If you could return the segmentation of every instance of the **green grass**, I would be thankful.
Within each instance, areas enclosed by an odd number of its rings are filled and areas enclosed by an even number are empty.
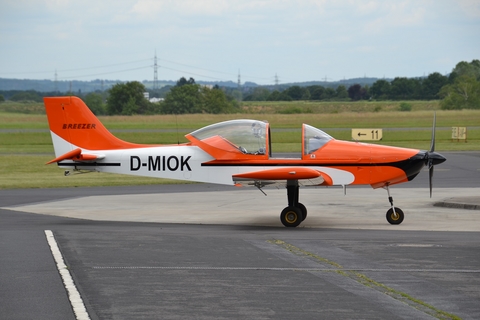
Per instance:
[[[480,151],[480,110],[445,111],[439,110],[438,102],[409,102],[412,106],[412,111],[408,112],[397,111],[401,102],[324,102],[320,103],[300,102],[278,103],[280,102],[244,103],[244,110],[251,113],[220,115],[210,115],[206,114],[192,115],[114,116],[104,116],[99,119],[121,139],[137,143],[154,144],[171,144],[188,142],[184,135],[194,130],[216,122],[234,119],[247,118],[262,120],[268,120],[272,129],[272,152],[301,152],[301,124],[306,123],[324,130],[336,139],[351,140],[351,128],[383,128],[383,140],[374,143],[427,150],[430,146],[431,130],[433,115],[433,110],[437,110],[436,151]],[[54,158],[54,154],[46,116],[42,114],[35,114],[41,104],[33,104],[30,113],[6,112],[0,106],[0,188],[30,188],[153,184],[173,181],[166,180],[99,173],[82,174],[65,177],[62,170],[53,165],[45,166],[44,163]],[[451,126],[468,126],[468,143],[451,141]],[[282,108],[302,107],[306,105],[314,113],[288,114],[276,113]],[[369,111],[380,108],[380,112]],[[17,105],[19,109],[27,105]]]
[[[43,103],[39,102],[22,102],[8,101],[9,100],[0,103],[0,113],[10,113],[33,114],[45,114],[45,108]]]
[[[296,110],[301,109],[305,113],[312,114],[323,113],[333,114],[347,112],[383,112],[400,111],[403,101],[359,101],[355,102],[349,101],[292,101],[288,102],[284,101],[244,101],[241,108],[247,113],[260,113],[264,114],[287,113],[292,110]],[[432,101],[408,101],[407,103],[412,106],[412,111],[429,110],[440,110],[440,105],[438,100]]]

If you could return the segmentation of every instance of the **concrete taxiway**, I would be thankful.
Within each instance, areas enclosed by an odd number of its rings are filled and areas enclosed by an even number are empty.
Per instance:
[[[170,193],[90,196],[18,206],[4,207],[10,210],[90,220],[109,221],[234,225],[280,227],[279,213],[286,205],[286,193],[284,189],[264,189],[266,196],[254,188],[248,189],[230,188],[217,192],[206,191]],[[429,198],[429,191],[425,188],[401,188],[393,190],[394,204],[405,212],[405,220],[401,225],[393,226],[386,221],[385,214],[389,207],[386,190],[366,188],[349,188],[345,196],[341,188],[301,188],[300,201],[308,208],[308,217],[299,227],[386,230],[466,231],[480,232],[480,210],[464,210],[480,208],[480,188],[436,188],[434,199]]]
[[[255,189],[241,189],[204,185],[143,186],[142,187],[9,190],[0,191],[0,257],[0,319],[75,319],[45,237],[45,230],[51,230],[91,319],[317,319],[346,318],[385,319],[480,318],[480,254],[480,211],[434,205],[468,199],[477,201],[480,188],[436,188],[431,200],[427,188],[393,188],[395,204],[405,211],[406,217],[402,225],[390,226],[384,217],[389,205],[385,191],[366,188],[348,188],[346,197],[341,188],[303,188],[299,198],[309,209],[307,218],[298,228],[284,228],[279,221],[279,213],[286,203],[285,189],[266,189],[267,197]]]

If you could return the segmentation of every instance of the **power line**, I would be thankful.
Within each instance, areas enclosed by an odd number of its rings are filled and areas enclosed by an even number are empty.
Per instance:
[[[94,74],[71,76],[67,77],[63,77],[59,78],[61,80],[78,78],[87,77],[94,77],[103,75],[119,73],[132,71],[144,69],[153,67],[150,65],[148,66],[146,66],[135,68],[120,70],[109,72],[100,73]]]
[[[237,76],[231,73],[225,72],[209,69],[204,68],[190,65],[177,62],[160,58],[159,59],[159,60],[174,64],[186,67],[197,69],[210,72],[222,74],[232,76]],[[251,76],[243,74],[243,77],[248,78],[256,79],[269,80],[268,78],[264,77]]]
[[[163,66],[160,66],[160,68],[161,68],[173,71],[180,72],[185,74],[199,76],[215,80],[224,81],[229,81],[229,80],[213,77],[200,74],[195,73],[188,71],[180,70]]]
[[[230,73],[219,71],[208,69],[203,68],[190,65],[176,62],[160,58],[159,60],[174,64],[187,67],[201,70],[210,72],[223,74],[232,76],[232,73]]]
[[[112,64],[99,66],[87,67],[68,69],[57,69],[56,71],[60,73],[64,72],[79,71],[86,70],[99,69],[118,66],[136,63],[148,61],[149,61],[153,60],[150,58],[149,59],[145,59],[127,62]],[[46,74],[46,73],[50,74],[51,70],[47,71],[43,71],[23,72],[13,72],[3,73],[1,74],[9,75],[14,74],[12,75],[19,74],[17,75],[26,74]]]
[[[155,53],[153,64],[154,72],[154,88],[158,86],[158,74],[157,68],[160,67],[169,70],[219,81],[231,81],[231,78],[238,76],[232,73],[231,73],[205,68],[177,62],[165,59],[157,58],[155,51]],[[143,59],[125,62],[96,66],[64,69],[55,69],[55,81],[79,78],[92,77],[107,75],[151,68],[153,65],[141,66],[134,68],[102,72],[80,75],[58,77],[58,74],[63,74],[71,72],[91,70],[101,69],[121,66],[131,64],[149,61],[152,61],[153,58]],[[166,63],[168,63],[213,73],[230,76],[228,80],[223,77],[208,76],[202,73],[191,72],[168,67],[164,65],[160,66],[157,63],[157,59]],[[51,74],[51,70],[47,71],[19,72],[14,72],[0,73],[3,75],[13,75],[36,74]],[[261,77],[242,74],[244,78],[263,80],[272,80],[266,77]]]

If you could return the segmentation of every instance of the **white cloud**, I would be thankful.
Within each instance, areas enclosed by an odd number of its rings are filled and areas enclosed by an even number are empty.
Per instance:
[[[367,1],[353,0],[158,0],[4,0],[0,13],[0,72],[25,68],[23,61],[41,61],[36,65],[56,66],[60,69],[95,66],[142,59],[153,54],[154,48],[163,59],[208,69],[236,74],[239,67],[244,73],[272,77],[277,72],[281,78],[290,80],[315,79],[317,74],[336,79],[353,76],[363,76],[363,73],[393,76],[400,70],[406,75],[414,76],[418,67],[420,75],[433,60],[439,65],[445,61],[468,60],[478,57],[480,46],[474,39],[479,29],[480,5],[478,0],[441,1],[425,0]],[[148,79],[151,75],[151,70],[142,71]],[[168,77],[169,71],[165,68],[162,75]],[[453,65],[440,68],[450,71]],[[169,66],[184,71],[182,67]],[[167,61],[163,61],[163,66],[168,67]],[[178,72],[171,77],[178,78]]]
[[[364,29],[366,32],[370,32],[374,34],[389,32],[393,28],[405,28],[418,27],[424,23],[427,11],[424,2],[420,1],[416,2],[405,1],[403,2],[386,2],[377,7],[377,11],[369,13],[374,16],[366,22]]]
[[[460,7],[464,12],[466,15],[472,18],[480,18],[480,1],[476,0],[458,0],[459,2]]]

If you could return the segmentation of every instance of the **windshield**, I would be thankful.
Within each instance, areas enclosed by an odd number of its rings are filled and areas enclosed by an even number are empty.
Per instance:
[[[306,124],[304,124],[303,127],[304,146],[303,149],[305,154],[309,154],[314,152],[322,147],[329,141],[333,139],[331,136],[321,130]]]
[[[256,154],[261,155],[266,154],[267,150],[266,145],[267,138],[266,134],[268,123],[255,120],[232,120],[215,124],[202,128],[191,133],[192,136],[201,141],[216,147],[225,146],[225,142],[245,154]],[[227,147],[220,147],[224,149]],[[219,141],[220,138],[222,142]]]

